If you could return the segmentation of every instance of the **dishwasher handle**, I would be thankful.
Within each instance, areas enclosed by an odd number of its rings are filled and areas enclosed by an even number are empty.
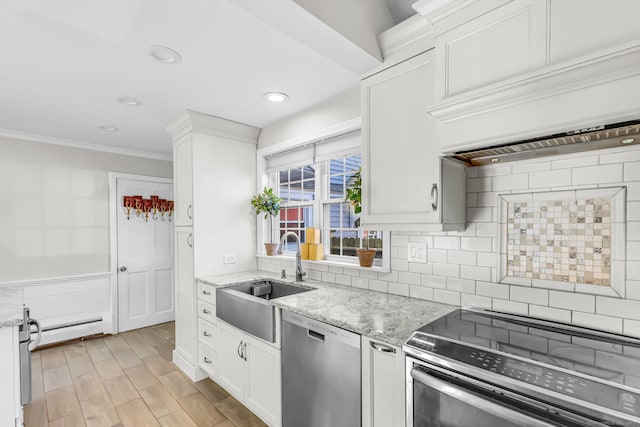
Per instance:
[[[325,335],[318,332],[314,331],[310,329],[307,329],[307,336],[313,339],[323,342],[325,341]]]

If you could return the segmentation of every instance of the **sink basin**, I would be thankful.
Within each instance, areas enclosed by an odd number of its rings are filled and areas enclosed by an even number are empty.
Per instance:
[[[227,323],[268,342],[275,342],[276,320],[275,315],[276,307],[269,303],[269,300],[314,290],[314,288],[267,279],[260,279],[240,283],[227,287],[216,289],[216,316]]]

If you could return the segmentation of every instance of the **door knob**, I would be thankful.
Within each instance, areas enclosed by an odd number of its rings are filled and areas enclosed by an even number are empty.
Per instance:
[[[122,272],[126,272],[127,271],[127,267],[125,266],[121,266],[119,270]]]

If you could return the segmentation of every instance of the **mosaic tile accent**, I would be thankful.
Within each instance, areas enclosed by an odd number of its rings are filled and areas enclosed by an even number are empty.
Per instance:
[[[605,286],[611,286],[611,198],[579,198],[571,200],[541,200],[511,201],[507,203],[506,222],[506,276]]]

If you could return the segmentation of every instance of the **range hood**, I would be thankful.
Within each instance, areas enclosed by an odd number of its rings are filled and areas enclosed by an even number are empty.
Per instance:
[[[606,125],[596,126],[584,129],[580,129],[553,135],[487,147],[480,149],[455,152],[447,157],[461,161],[470,166],[476,166],[550,156],[617,147],[640,143],[640,120]]]

